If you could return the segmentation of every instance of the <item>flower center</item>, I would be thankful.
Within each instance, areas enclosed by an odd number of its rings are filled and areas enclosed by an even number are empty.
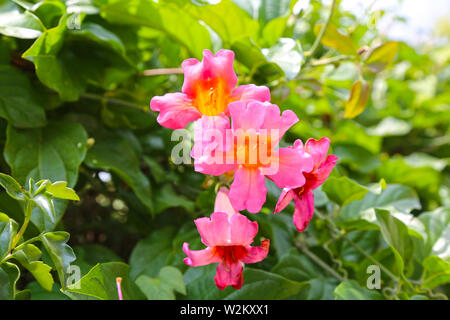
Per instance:
[[[239,262],[247,253],[247,249],[243,246],[239,245],[233,245],[229,246],[217,246],[213,247],[212,252],[212,254],[218,257],[228,265]]]
[[[211,116],[215,116],[220,114],[225,111],[230,101],[229,94],[225,89],[223,82],[219,79],[213,79],[206,81],[199,81],[196,87],[196,91],[195,95],[194,104],[200,112],[204,115]]]

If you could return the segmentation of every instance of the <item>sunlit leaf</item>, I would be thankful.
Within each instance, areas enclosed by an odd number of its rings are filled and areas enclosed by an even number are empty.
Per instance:
[[[358,80],[353,84],[351,88],[349,100],[345,103],[345,118],[353,118],[357,116],[363,112],[369,98],[370,92],[370,87],[368,83],[364,80]]]

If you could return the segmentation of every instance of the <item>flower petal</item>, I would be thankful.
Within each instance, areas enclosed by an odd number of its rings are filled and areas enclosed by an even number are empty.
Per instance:
[[[263,103],[258,101],[236,101],[228,104],[228,109],[230,116],[232,120],[232,128],[235,129],[249,130],[253,130],[257,132],[264,122],[265,112],[266,106],[267,108],[267,103]]]
[[[229,217],[239,212],[233,208],[228,195],[229,191],[226,187],[222,187],[217,194],[216,197],[214,208],[214,212],[223,212],[227,213]]]
[[[230,285],[236,289],[240,289],[243,283],[243,267],[242,263],[236,263],[226,266],[222,263],[219,263],[216,270],[215,282],[218,288],[221,290]]]
[[[265,259],[268,253],[269,249],[270,241],[269,239],[266,239],[262,241],[260,246],[249,246],[247,249],[247,255],[243,258],[240,260],[244,263],[256,263],[261,261]]]
[[[314,163],[314,167],[317,168],[324,162],[327,155],[330,143],[330,142],[329,138],[325,137],[324,137],[319,140],[314,139],[310,139],[306,142],[305,146],[305,150],[313,157]]]
[[[184,253],[188,256],[184,259],[184,263],[189,266],[194,267],[201,266],[213,263],[216,263],[221,261],[220,257],[217,257],[212,254],[212,248],[208,248],[201,250],[190,250],[189,248],[189,244],[185,242],[183,245],[183,249]]]
[[[299,187],[305,184],[305,179],[303,172],[311,171],[313,166],[312,157],[302,149],[289,147],[287,148],[282,148],[278,149],[278,157],[274,157],[275,159],[271,164],[270,172],[262,171],[271,179],[272,179],[279,188],[294,188]],[[276,172],[273,174],[266,174],[271,172]]]
[[[239,211],[246,209],[252,213],[256,213],[260,211],[266,199],[267,189],[265,185],[265,178],[258,169],[240,167],[235,173],[234,180],[230,188],[229,197],[234,208]]]
[[[284,188],[281,193],[279,197],[278,201],[274,210],[274,213],[276,213],[280,212],[290,203],[293,198],[295,194],[293,190],[289,188]]]
[[[280,116],[280,110],[277,105],[273,104],[266,103],[266,108],[265,113],[264,122],[261,128],[268,129],[275,129],[279,130],[279,137],[277,142],[281,140],[286,131],[293,125],[299,121],[299,120],[295,113],[291,110],[285,110]]]
[[[239,245],[246,246],[250,245],[253,241],[258,231],[258,225],[256,221],[252,222],[245,216],[238,213],[231,216],[230,220],[230,224],[231,242],[235,245]]]
[[[234,88],[231,94],[232,100],[236,101],[239,100],[257,100],[263,102],[270,101],[271,96],[270,95],[270,91],[267,87],[263,86],[257,86],[253,84],[249,84],[247,85],[242,85]]]
[[[202,243],[209,247],[228,245],[232,244],[231,243],[230,225],[227,214],[223,212],[214,212],[209,219],[205,217],[194,220],[201,238]]]
[[[203,59],[200,63],[197,59],[187,59],[182,64],[184,75],[184,82],[181,91],[191,97],[195,97],[198,84],[199,81],[203,82],[220,80],[223,84],[226,92],[230,93],[237,83],[237,78],[233,68],[234,52],[229,50],[221,50],[214,56],[210,50],[205,49],[203,52]]]
[[[163,126],[172,129],[180,129],[185,128],[188,123],[201,117],[201,113],[192,105],[192,101],[184,94],[180,93],[169,93],[162,96],[157,96],[153,97],[150,104],[151,110],[160,112],[157,118],[158,123]]]
[[[305,230],[314,213],[314,194],[310,191],[304,193],[300,196],[297,196],[294,198],[295,202],[295,209],[293,217],[293,222],[297,229],[297,230],[301,232]]]

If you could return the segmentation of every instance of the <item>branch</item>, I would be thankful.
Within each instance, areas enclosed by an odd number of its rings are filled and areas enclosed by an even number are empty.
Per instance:
[[[321,39],[322,39],[329,24],[331,20],[332,15],[335,8],[336,2],[336,0],[333,0],[331,5],[329,14],[326,21],[322,27],[311,48],[308,55],[305,60],[304,65],[308,62],[311,57],[313,57],[320,43]]]
[[[182,68],[161,68],[159,69],[152,69],[144,70],[141,75],[148,76],[169,75],[172,74],[183,74],[183,72]]]

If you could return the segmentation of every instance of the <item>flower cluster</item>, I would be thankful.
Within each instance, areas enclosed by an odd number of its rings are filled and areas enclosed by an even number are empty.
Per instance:
[[[187,265],[195,267],[213,263],[218,263],[215,281],[218,288],[222,289],[230,285],[239,290],[243,282],[243,264],[259,262],[267,256],[269,248],[269,239],[263,240],[260,246],[250,246],[258,230],[258,222],[252,222],[238,211],[246,210],[251,213],[259,213],[266,200],[266,179],[272,180],[282,191],[274,212],[281,212],[293,198],[295,202],[293,221],[298,231],[304,231],[312,217],[314,209],[314,195],[312,190],[321,185],[329,175],[337,160],[335,155],[327,155],[330,142],[326,137],[319,140],[309,139],[304,146],[301,140],[296,140],[292,146],[279,148],[279,142],[290,127],[300,120],[292,110],[280,111],[278,106],[270,103],[270,92],[267,87],[250,84],[237,86],[237,78],[233,68],[234,54],[231,50],[220,50],[215,56],[208,50],[204,50],[202,61],[188,59],[183,62],[184,81],[181,93],[168,93],[163,96],[153,97],[150,105],[152,110],[159,112],[157,120],[162,126],[173,129],[183,129],[189,123],[195,121],[194,145],[191,152],[194,163],[195,171],[205,174],[219,176],[225,174],[234,177],[229,189],[222,187],[217,194],[214,211],[210,218],[198,218],[195,222],[203,243],[207,248],[199,251],[191,250],[186,242],[182,247],[187,256],[184,261]]]

